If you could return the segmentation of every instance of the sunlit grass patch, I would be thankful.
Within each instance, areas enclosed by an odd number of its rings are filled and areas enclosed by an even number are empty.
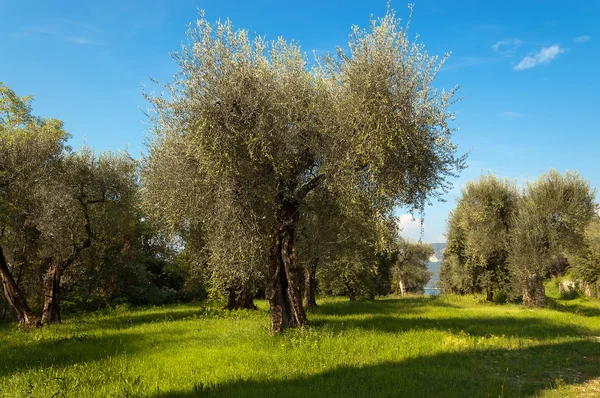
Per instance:
[[[319,299],[320,308],[309,312],[310,326],[300,330],[289,330],[276,337],[269,337],[267,303],[258,301],[259,311],[224,311],[220,305],[197,304],[142,308],[119,307],[68,319],[63,325],[25,332],[6,325],[1,328],[0,396],[19,396],[240,396],[490,396],[577,395],[600,375],[600,343],[594,336],[600,336],[600,317],[564,310],[543,309],[529,310],[520,306],[483,304],[480,297],[412,297],[350,302],[343,298]],[[590,301],[591,308],[599,303]]]

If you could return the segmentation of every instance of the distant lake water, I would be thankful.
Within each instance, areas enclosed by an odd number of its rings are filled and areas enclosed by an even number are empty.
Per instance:
[[[432,296],[437,295],[439,295],[440,291],[439,288],[424,288],[424,293]]]

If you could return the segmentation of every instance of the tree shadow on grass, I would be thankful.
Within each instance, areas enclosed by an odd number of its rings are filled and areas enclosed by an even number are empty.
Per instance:
[[[587,317],[600,317],[600,303],[597,304],[599,305],[595,308],[591,306],[590,307],[577,304],[572,304],[566,305],[562,304],[554,298],[546,297],[547,307],[553,310],[570,313]]]
[[[100,337],[83,334],[75,334],[61,338],[30,342],[16,345],[4,344],[0,347],[0,377],[6,376],[33,368],[46,368],[52,366],[69,366],[105,358],[110,355],[114,357],[124,354],[135,354],[141,347],[142,339],[135,335],[120,334]]]
[[[50,338],[40,341],[19,342],[15,344],[5,343],[0,346],[0,378],[32,369],[43,369],[51,367],[67,367],[77,364],[82,364],[98,360],[102,360],[108,357],[115,358],[123,356],[134,356],[153,348],[157,339],[167,346],[171,341],[181,343],[182,337],[171,340],[158,334],[165,334],[165,331],[149,331],[145,330],[138,333],[130,331],[99,336],[82,332],[73,333],[57,338]],[[199,336],[193,336],[194,341],[201,344],[203,338]]]
[[[362,397],[494,397],[532,396],[560,384],[578,384],[600,376],[600,344],[590,339],[553,345],[546,345],[516,350],[500,349],[448,353],[412,358],[399,362],[389,362],[361,367],[339,367],[316,375],[295,377],[291,375],[274,375],[279,379],[267,380],[239,380],[216,385],[197,381],[190,389],[171,392],[155,393],[156,398],[203,397]]]
[[[111,313],[110,310],[104,310],[96,314],[87,314],[69,319],[68,322],[77,323],[79,322],[82,328],[123,329],[156,323],[171,322],[186,320],[196,321],[200,320],[218,318],[226,318],[231,317],[242,318],[259,314],[264,314],[264,311],[258,310],[237,310],[231,311],[223,309],[219,307],[204,305],[200,305],[192,307],[168,307],[144,308],[127,310],[121,313]]]
[[[399,298],[369,301],[343,301],[329,302],[311,311],[316,314],[344,316],[349,315],[374,314],[389,314],[394,313],[398,314],[417,313],[433,307],[450,308],[463,308],[440,299],[428,297],[410,297],[408,298]]]
[[[455,333],[464,333],[475,336],[501,336],[542,340],[554,339],[558,337],[586,337],[597,332],[579,326],[553,323],[537,318],[521,318],[496,316],[487,318],[479,317],[399,317],[379,315],[362,319],[329,319],[321,321],[317,325],[340,331],[355,328],[390,333],[399,333],[411,330],[428,330],[449,331]]]

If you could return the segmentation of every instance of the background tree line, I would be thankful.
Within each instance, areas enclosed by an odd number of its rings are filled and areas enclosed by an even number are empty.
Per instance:
[[[61,322],[61,308],[72,310],[94,310],[113,303],[156,304],[206,298],[208,293],[228,299],[227,308],[254,308],[253,297],[266,295],[266,263],[227,264],[227,255],[252,248],[243,241],[231,242],[221,248],[220,257],[212,258],[200,225],[186,221],[177,227],[175,236],[168,237],[163,229],[154,227],[147,218],[142,201],[143,188],[140,179],[141,164],[126,153],[96,153],[86,147],[75,151],[67,145],[68,136],[59,120],[36,117],[31,114],[31,97],[19,97],[6,86],[0,85],[0,217],[0,267],[4,304],[3,317],[7,317],[8,305],[21,325],[28,326]],[[309,196],[299,228],[298,250],[303,272],[303,295],[305,306],[316,306],[316,292],[374,299],[376,295],[387,295],[393,290],[419,292],[429,279],[425,264],[432,251],[430,246],[399,239],[396,225],[392,217],[382,224],[368,210],[347,215],[326,190]]]
[[[188,31],[188,42],[174,58],[181,70],[172,82],[162,86],[165,95],[145,94],[153,108],[149,115],[153,133],[146,156],[139,163],[127,153],[96,153],[88,148],[73,151],[60,121],[31,115],[31,97],[21,98],[2,85],[0,137],[0,268],[6,301],[24,326],[61,322],[61,308],[92,309],[116,302],[142,304],[226,296],[228,308],[255,308],[253,298],[262,296],[269,301],[272,332],[308,323],[304,306],[315,306],[317,292],[370,298],[396,290],[401,294],[420,291],[430,278],[425,265],[432,248],[400,239],[394,212],[399,206],[422,212],[427,201],[446,192],[465,163],[451,140],[454,129],[450,125],[454,90],[438,93],[431,83],[445,60],[427,55],[422,44],[410,42],[407,29],[390,9],[384,18],[372,21],[368,30],[352,29],[348,52],[338,51],[310,62],[297,44],[280,39],[270,42],[259,36],[251,39],[246,31],[234,29],[230,22],[211,24],[202,16]]]
[[[543,306],[545,301],[544,280],[571,271],[574,277],[585,283],[593,285],[598,283],[600,275],[598,265],[600,258],[598,254],[599,219],[595,199],[596,191],[590,187],[587,181],[574,172],[559,173],[553,169],[535,181],[527,183],[519,190],[515,182],[489,175],[480,176],[479,180],[468,182],[447,222],[447,244],[440,272],[440,285],[443,291],[460,294],[485,293],[488,301],[508,298],[532,306]]]

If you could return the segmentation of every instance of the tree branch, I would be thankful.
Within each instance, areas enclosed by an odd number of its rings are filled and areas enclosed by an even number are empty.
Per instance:
[[[102,200],[88,201],[84,201],[82,197],[77,198],[80,204],[81,204],[84,216],[84,226],[86,233],[85,239],[78,245],[74,245],[74,249],[72,254],[60,264],[59,268],[59,272],[61,273],[74,262],[82,251],[91,246],[92,234],[91,227],[91,223],[89,215],[88,206],[91,202],[92,203],[104,202],[104,197]]]
[[[318,186],[325,177],[325,174],[321,174],[319,175],[308,182],[299,189],[295,197],[299,200],[297,201],[302,201],[310,191],[311,191]]]

